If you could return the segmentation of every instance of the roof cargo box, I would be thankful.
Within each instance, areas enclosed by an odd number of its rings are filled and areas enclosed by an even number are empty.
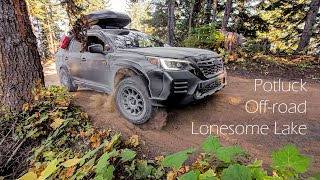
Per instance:
[[[131,22],[131,18],[128,15],[123,13],[115,12],[108,10],[97,10],[99,11],[95,11],[86,15],[88,22],[91,26],[94,25],[98,25],[102,27],[117,27],[122,28],[126,26]]]

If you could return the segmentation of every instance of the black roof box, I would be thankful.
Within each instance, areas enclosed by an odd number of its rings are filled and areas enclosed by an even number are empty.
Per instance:
[[[98,25],[102,27],[106,27],[110,26],[113,27],[117,27],[122,28],[126,26],[131,22],[131,18],[126,14],[117,12],[115,12],[108,10],[99,10],[90,13],[86,15],[88,22],[91,26],[94,25]]]

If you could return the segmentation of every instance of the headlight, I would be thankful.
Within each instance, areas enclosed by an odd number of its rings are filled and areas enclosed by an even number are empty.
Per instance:
[[[189,66],[190,68],[190,62],[185,60],[174,59],[166,58],[161,58],[149,57],[148,60],[153,64],[157,65],[162,68],[168,70],[181,70],[188,69]]]

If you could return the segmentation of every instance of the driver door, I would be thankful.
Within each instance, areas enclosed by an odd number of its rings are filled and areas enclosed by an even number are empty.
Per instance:
[[[80,61],[81,65],[81,73],[83,78],[86,85],[97,90],[107,92],[111,90],[107,87],[108,82],[108,78],[110,71],[109,67],[109,63],[108,61],[110,57],[109,53],[107,53],[106,48],[106,42],[102,40],[101,36],[94,34],[89,34],[88,32],[88,41],[87,45],[89,46],[95,44],[101,44],[104,48],[104,52],[106,52],[105,54],[99,53],[92,53],[88,51],[88,46],[86,51],[82,53]]]

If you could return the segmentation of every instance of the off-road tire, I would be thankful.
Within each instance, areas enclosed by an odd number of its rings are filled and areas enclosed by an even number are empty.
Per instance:
[[[78,87],[78,86],[74,84],[70,74],[66,69],[62,68],[59,73],[60,81],[61,86],[66,88],[68,92],[73,92],[77,91]]]
[[[141,77],[137,76],[133,76],[122,80],[118,85],[116,92],[116,103],[119,110],[122,115],[129,121],[134,124],[142,124],[149,120],[152,114],[152,109],[153,109],[147,88],[146,84],[144,82]]]

